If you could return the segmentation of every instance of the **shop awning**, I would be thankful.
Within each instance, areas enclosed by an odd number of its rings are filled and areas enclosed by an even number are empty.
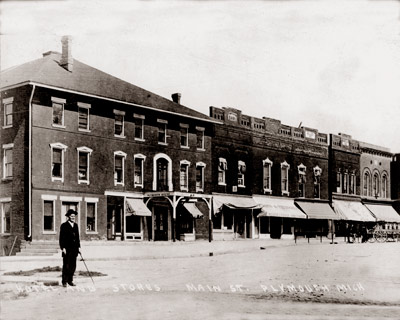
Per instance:
[[[394,222],[400,223],[400,215],[395,211],[391,205],[387,205],[369,204],[365,204],[365,205],[373,214],[376,217],[377,221]]]
[[[183,205],[188,212],[195,218],[199,218],[203,217],[203,215],[201,211],[196,207],[195,203],[193,203],[187,202],[189,203],[184,203]]]
[[[151,212],[144,203],[142,199],[136,198],[126,198],[126,214],[130,215],[143,216],[152,216]]]
[[[333,200],[333,205],[335,212],[339,215],[341,219],[346,220],[358,221],[367,222],[375,222],[376,220],[369,211],[361,202],[357,201]]]
[[[253,198],[257,204],[261,207],[261,212],[257,217],[273,217],[294,218],[305,219],[308,217],[304,213],[295,206],[293,199],[277,198],[270,197],[266,196],[253,196]]]
[[[222,210],[223,205],[224,205],[231,209],[255,209],[259,208],[259,207],[252,197],[239,196],[221,195],[213,195],[213,201],[214,213],[218,212],[218,211]]]
[[[328,203],[314,202],[308,202],[296,201],[296,203],[303,211],[306,215],[307,215],[308,219],[322,219],[335,220],[339,220],[341,219],[332,209]]]

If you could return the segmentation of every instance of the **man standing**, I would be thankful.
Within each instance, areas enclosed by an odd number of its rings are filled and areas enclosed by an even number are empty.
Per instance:
[[[70,208],[65,215],[69,219],[61,224],[59,241],[60,247],[62,251],[63,262],[62,275],[62,284],[65,288],[68,284],[71,286],[76,286],[73,282],[73,277],[76,267],[76,261],[79,251],[80,247],[80,243],[78,226],[75,222],[75,218],[78,213]]]

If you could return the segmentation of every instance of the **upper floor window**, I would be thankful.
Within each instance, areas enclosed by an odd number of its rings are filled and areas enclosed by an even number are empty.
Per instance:
[[[92,149],[85,147],[79,147],[78,149],[77,147],[78,153],[78,182],[79,184],[83,183],[85,184],[89,184],[89,166],[90,162],[89,159],[92,152]]]
[[[9,179],[13,177],[13,148],[14,144],[7,144],[3,145],[3,178],[5,179]]]
[[[144,124],[145,116],[136,114],[134,114],[134,136],[135,140],[144,140]]]
[[[114,185],[124,185],[124,173],[125,159],[127,155],[127,154],[121,151],[116,151],[118,152],[114,152]]]
[[[197,146],[197,149],[200,150],[204,150],[205,148],[205,140],[204,135],[205,129],[201,127],[196,127]]]
[[[188,133],[189,125],[185,124],[180,124],[181,139],[181,147],[188,147]]]
[[[116,110],[114,108],[114,136],[119,137],[125,137],[124,134],[124,117],[125,113],[124,111]]]
[[[196,162],[196,192],[203,192],[204,190],[204,172],[206,165],[206,164],[202,162],[198,162],[197,164]]]
[[[314,182],[314,198],[320,198],[320,186],[322,169],[317,166],[313,168]]]
[[[346,171],[343,176],[343,193],[348,193],[348,174]]]
[[[4,112],[4,127],[11,127],[13,124],[13,102],[14,98],[12,97],[4,99],[3,98]]]
[[[147,157],[142,154],[135,154],[134,157],[134,187],[144,187],[143,179],[144,167],[144,162],[146,158]]]
[[[386,174],[384,173],[382,176],[382,197],[387,198],[388,198],[388,179]]]
[[[188,191],[188,174],[190,163],[189,161],[183,160],[184,161],[180,161],[180,190],[183,191]]]
[[[298,167],[298,196],[301,197],[305,197],[305,192],[306,174],[306,167],[302,164],[301,163]]]
[[[371,194],[371,177],[369,172],[367,171],[364,172],[363,181],[363,192],[364,196],[370,196]]]
[[[0,199],[1,208],[1,233],[5,233],[7,234],[11,232],[11,198],[2,198],[4,199]]]
[[[352,194],[356,194],[356,177],[354,173],[353,172],[350,176],[350,180],[349,193]]]
[[[158,119],[158,143],[161,144],[167,144],[167,124],[168,122],[166,120]]]
[[[375,172],[373,178],[373,192],[374,192],[373,196],[378,197],[379,195],[380,189],[380,185],[379,176],[377,172]]]
[[[226,159],[222,158],[219,158],[218,171],[218,184],[221,185],[226,185],[226,178],[227,164]]]
[[[245,179],[246,165],[244,161],[239,160],[238,163],[238,187],[245,187]]]
[[[89,104],[78,102],[78,129],[81,131],[88,131],[90,130],[89,121],[89,117],[91,105]]]
[[[263,188],[265,193],[270,193],[272,192],[271,181],[271,170],[273,162],[268,158],[264,160],[263,161]]]
[[[65,127],[64,126],[64,106],[66,102],[66,100],[64,99],[53,97],[50,99],[52,100],[53,118],[53,126]]]
[[[67,148],[68,147],[60,143],[53,143],[55,144],[50,144],[51,150],[51,164],[52,162],[51,173],[52,181],[59,181],[63,182],[64,180],[64,154]]]
[[[165,154],[161,153],[156,155],[153,159],[153,190],[158,191],[173,191],[172,174],[172,161],[170,157]]]
[[[285,195],[289,195],[289,170],[290,166],[285,160],[282,164],[281,162],[281,189],[282,195],[287,194]]]
[[[342,191],[342,174],[339,170],[336,175],[336,191],[337,193],[341,193]]]

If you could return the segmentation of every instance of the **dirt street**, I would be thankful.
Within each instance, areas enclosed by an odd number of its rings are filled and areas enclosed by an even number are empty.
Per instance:
[[[283,247],[242,253],[192,258],[106,261],[87,261],[89,268],[108,275],[104,277],[94,277],[95,287],[88,277],[76,277],[77,287],[71,288],[34,286],[27,283],[14,283],[6,282],[2,284],[1,319],[28,319],[33,317],[47,319],[237,319],[400,319],[400,243],[342,244],[332,245],[326,244]],[[78,262],[78,270],[85,270],[82,262]]]

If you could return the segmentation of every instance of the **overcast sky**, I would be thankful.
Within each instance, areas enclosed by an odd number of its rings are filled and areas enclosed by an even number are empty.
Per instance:
[[[238,108],[250,116],[275,118],[291,126],[303,125],[327,133],[348,133],[358,140],[390,148],[392,152],[400,152],[400,1],[352,0],[234,1],[96,1],[42,1],[1,2],[1,70],[42,57],[42,53],[50,50],[61,51],[60,36],[69,34],[73,37],[72,53],[74,58],[129,82],[170,99],[171,93],[182,92],[182,104],[209,115],[209,106]]]

